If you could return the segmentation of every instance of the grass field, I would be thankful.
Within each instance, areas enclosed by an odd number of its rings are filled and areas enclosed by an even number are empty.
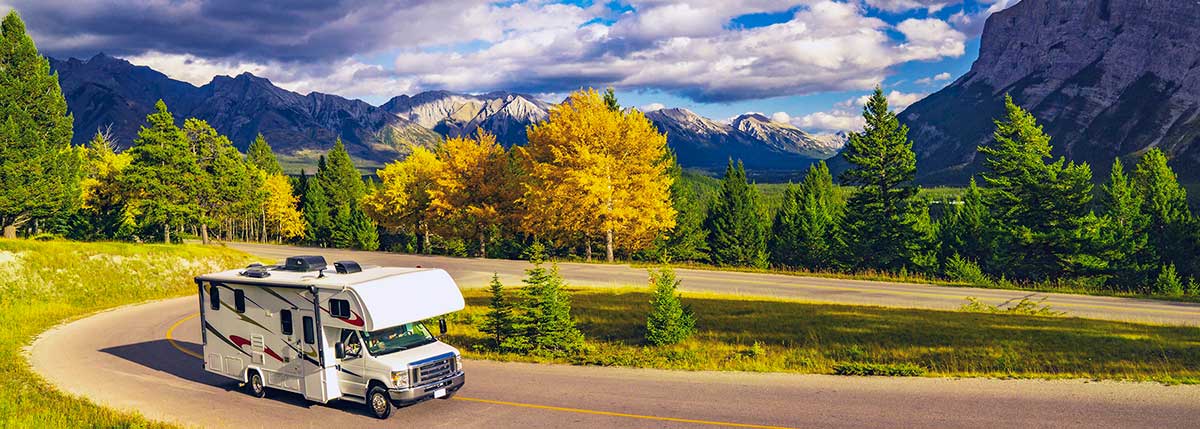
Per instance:
[[[245,263],[251,256],[237,251],[212,247],[0,240],[0,326],[0,427],[168,427],[131,414],[105,409],[85,400],[57,392],[31,371],[22,350],[35,336],[59,323],[103,309],[160,298],[196,293],[191,278],[195,275]]]
[[[1192,327],[1169,327],[1069,318],[819,304],[715,295],[684,294],[684,301],[698,316],[698,334],[677,346],[658,348],[647,346],[642,341],[649,298],[648,289],[573,289],[574,314],[590,345],[590,352],[580,357],[554,360],[561,363],[694,370],[772,371],[807,373],[893,373],[959,377],[1069,378],[1153,381],[1168,383],[1200,383],[1200,329]],[[487,309],[488,296],[484,290],[467,291],[468,308],[455,316],[447,341],[462,348],[470,357],[500,360],[539,361],[544,359],[483,351],[484,337],[476,329]]]

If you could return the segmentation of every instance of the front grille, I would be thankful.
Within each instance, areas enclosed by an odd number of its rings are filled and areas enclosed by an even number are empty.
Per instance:
[[[413,385],[417,386],[451,377],[456,371],[454,354],[450,354],[445,357],[439,357],[434,360],[420,364],[413,368]]]

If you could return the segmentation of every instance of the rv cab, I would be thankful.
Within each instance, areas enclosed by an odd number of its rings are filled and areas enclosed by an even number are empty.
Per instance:
[[[329,266],[321,256],[294,256],[277,265],[257,265],[195,277],[199,298],[205,370],[244,383],[251,394],[262,397],[271,389],[298,393],[310,400],[323,403],[338,399],[364,404],[375,417],[387,418],[395,406],[433,399],[449,399],[463,386],[465,379],[460,351],[440,341],[447,327],[443,315],[464,309],[464,298],[451,277],[441,269],[382,267],[364,267],[352,261],[339,261]]]

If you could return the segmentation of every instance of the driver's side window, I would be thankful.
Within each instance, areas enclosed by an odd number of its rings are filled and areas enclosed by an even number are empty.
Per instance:
[[[356,332],[351,330],[343,330],[342,332],[341,339],[345,352],[347,358],[356,358],[362,356],[362,345]]]

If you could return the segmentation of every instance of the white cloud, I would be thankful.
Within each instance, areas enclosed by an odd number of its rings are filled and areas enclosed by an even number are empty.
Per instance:
[[[950,16],[947,20],[958,30],[973,37],[981,34],[987,18],[994,13],[1002,11],[1018,3],[1021,0],[986,0],[982,3],[989,4],[987,8],[974,13],[968,13],[964,10],[958,12]]]
[[[809,131],[820,132],[860,131],[865,123],[862,117],[862,109],[870,98],[872,94],[867,94],[846,100],[837,103],[828,111],[817,112],[792,118],[791,123],[798,127]],[[885,94],[889,103],[889,107],[892,111],[899,112],[928,95],[920,93],[906,93],[893,90]]]
[[[937,74],[933,76],[922,78],[915,80],[914,83],[921,85],[931,85],[937,82],[949,81],[952,77],[951,73],[946,72],[942,72]]]
[[[788,113],[780,111],[782,112],[776,112],[770,117],[773,122],[784,123],[791,123],[791,117]]]
[[[957,4],[962,2],[962,0],[866,0],[866,4],[874,8],[891,12],[901,12],[919,9],[924,9],[931,13],[936,13],[947,6]]]
[[[655,102],[656,103],[651,103],[644,105],[638,108],[643,112],[650,112],[660,110],[666,107],[664,104]]]

